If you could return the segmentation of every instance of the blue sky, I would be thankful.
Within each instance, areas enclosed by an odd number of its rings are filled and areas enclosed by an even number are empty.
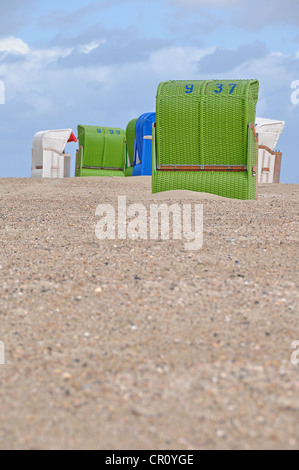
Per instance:
[[[291,102],[292,83],[299,78],[299,0],[169,0],[149,1],[141,0],[59,1],[11,0],[7,3],[1,2],[0,33],[0,79],[5,85],[5,105],[0,105],[1,168],[0,177],[30,177],[32,137],[39,130],[62,128],[72,128],[76,134],[78,124],[85,124],[126,128],[128,121],[146,112],[155,112],[155,99],[158,83],[171,79],[256,78],[260,81],[260,95],[256,116],[287,121],[277,147],[283,152],[281,181],[285,183],[299,183],[299,152],[298,148],[299,118],[299,103]],[[72,154],[72,174],[74,171],[75,144],[68,144],[67,150]]]

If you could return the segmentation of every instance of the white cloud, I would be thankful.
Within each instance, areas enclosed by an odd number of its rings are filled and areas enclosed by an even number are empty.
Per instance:
[[[99,47],[101,44],[105,44],[107,42],[104,39],[100,41],[93,41],[89,43],[84,45],[80,45],[78,49],[79,49],[79,52],[84,54],[88,54]]]
[[[165,48],[151,54],[148,61],[145,63],[147,67],[158,75],[165,75],[169,77],[175,77],[172,79],[178,79],[182,77],[195,77],[198,73],[198,62],[204,57],[214,52],[215,48],[213,47],[204,49],[193,47],[173,47],[169,48]]]
[[[56,112],[58,105],[63,101],[65,96],[74,98],[74,103],[80,89],[80,97],[84,96],[85,103],[94,103],[94,94],[101,108],[106,104],[107,108],[105,112],[114,119],[113,107],[126,116],[128,108],[133,106],[143,112],[141,99],[149,102],[155,95],[155,90],[160,81],[172,79],[195,79],[212,78],[201,73],[201,60],[212,59],[217,47],[204,48],[192,47],[175,47],[163,48],[152,52],[142,60],[121,64],[116,60],[114,64],[103,66],[98,60],[87,65],[81,66],[80,61],[71,68],[63,66],[63,59],[69,56],[74,49],[70,48],[31,49],[19,38],[7,38],[0,41],[0,49],[15,55],[16,51],[24,56],[22,61],[1,61],[0,66],[0,73],[1,77],[7,85],[7,101],[14,100],[31,104],[37,115],[41,116],[45,113]],[[267,96],[277,93],[279,97],[283,88],[289,89],[289,82],[296,78],[292,72],[293,68],[288,69],[288,58],[280,53],[266,53],[260,57],[248,57],[243,63],[241,61],[223,74],[219,63],[219,72],[215,69],[213,75],[219,77],[258,78],[262,85],[261,99],[267,112]],[[81,52],[87,54],[96,48],[100,46],[100,41],[94,41],[80,47]]]
[[[11,36],[0,39],[0,52],[10,54],[20,55],[24,55],[28,54],[29,50],[29,46],[22,40],[20,38],[12,37],[14,36]]]
[[[260,56],[252,54],[242,60],[233,61],[230,69],[221,74],[221,63],[213,59],[217,47],[204,48],[196,47],[164,47],[152,52],[138,60],[120,63],[117,57],[110,65],[102,65],[97,56],[94,60],[91,53],[89,64],[82,65],[79,60],[71,67],[64,67],[64,58],[68,57],[73,50],[79,50],[77,46],[70,48],[31,49],[18,38],[7,38],[0,41],[0,50],[5,50],[10,60],[0,61],[0,76],[6,86],[7,111],[11,105],[13,111],[10,119],[6,120],[5,125],[9,129],[13,129],[15,125],[25,127],[29,123],[31,127],[26,130],[26,139],[30,147],[33,133],[45,128],[68,127],[75,129],[78,124],[106,125],[125,128],[129,120],[146,112],[155,111],[155,98],[158,85],[161,81],[180,79],[229,78],[257,78],[260,82],[260,95],[258,107],[258,114],[271,118],[283,120],[289,116],[290,96],[290,83],[297,78],[297,59],[278,53],[269,53],[265,49]],[[202,64],[208,59],[216,63],[212,77],[201,72]],[[85,54],[92,51],[99,42],[94,41],[86,44]],[[15,50],[23,51],[22,60],[15,56]],[[297,111],[293,105],[293,114]]]

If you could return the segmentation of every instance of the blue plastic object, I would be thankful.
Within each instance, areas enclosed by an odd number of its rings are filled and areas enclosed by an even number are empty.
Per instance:
[[[137,121],[135,129],[135,144],[134,153],[133,172],[133,176],[148,175],[152,175],[152,126],[156,121],[156,113],[146,113],[141,115]]]

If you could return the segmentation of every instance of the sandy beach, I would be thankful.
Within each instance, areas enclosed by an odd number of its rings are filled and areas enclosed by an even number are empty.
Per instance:
[[[291,364],[292,342],[299,339],[298,308],[298,185],[260,185],[258,201],[237,201],[206,194],[182,191],[151,195],[151,177],[108,178],[54,180],[0,179],[0,339],[5,345],[5,365],[0,365],[0,449],[50,449],[159,450],[230,449],[299,449],[299,365]],[[127,196],[127,204],[140,203],[148,207],[153,203],[204,204],[204,243],[201,250],[189,251],[184,248],[184,240],[100,240],[95,236],[96,209],[99,204],[111,204],[117,208],[117,196]]]

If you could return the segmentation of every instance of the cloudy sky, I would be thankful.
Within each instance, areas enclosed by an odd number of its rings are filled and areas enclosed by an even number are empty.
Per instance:
[[[5,84],[5,105],[0,105],[0,118],[1,158],[0,177],[30,177],[32,136],[38,131],[46,129],[71,128],[77,133],[77,124],[86,124],[125,128],[130,120],[146,112],[154,112],[156,91],[160,82],[171,79],[218,79],[257,78],[260,82],[260,95],[256,116],[287,121],[278,145],[283,154],[281,182],[299,184],[299,0],[102,0],[96,1],[70,0],[35,1],[1,0],[0,33],[0,80]],[[72,174],[74,169],[75,144],[68,144],[67,150],[72,154]]]

